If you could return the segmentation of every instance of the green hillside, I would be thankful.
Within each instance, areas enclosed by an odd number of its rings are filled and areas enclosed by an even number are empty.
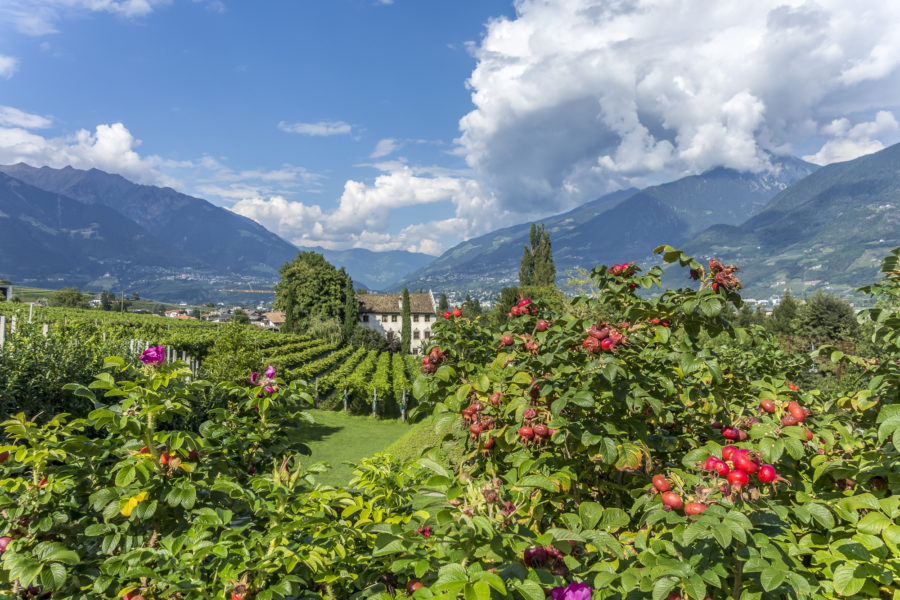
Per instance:
[[[851,161],[829,165],[791,186],[773,198],[760,213],[738,226],[714,225],[686,244],[684,248],[690,254],[706,257],[715,256],[722,260],[744,266],[740,276],[748,296],[760,298],[789,289],[796,294],[817,290],[846,295],[859,286],[875,279],[881,259],[891,249],[900,245],[900,144]]]

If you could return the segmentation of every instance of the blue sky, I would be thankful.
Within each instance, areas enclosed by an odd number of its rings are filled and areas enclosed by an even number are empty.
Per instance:
[[[771,168],[770,154],[796,154],[821,164],[869,153],[900,139],[897,120],[900,11],[889,3],[824,0],[816,4],[773,0],[709,11],[704,1],[613,3],[596,0],[316,0],[219,1],[183,0],[0,0],[0,162],[102,168],[144,183],[168,185],[252,217],[296,244],[439,252],[468,237],[570,208],[619,187],[655,183],[719,166],[755,171]]]

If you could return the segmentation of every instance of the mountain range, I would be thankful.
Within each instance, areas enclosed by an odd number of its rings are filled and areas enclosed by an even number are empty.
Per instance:
[[[830,164],[788,187],[775,196],[756,214],[739,225],[716,225],[707,229],[683,245],[684,251],[704,258],[715,256],[724,261],[741,266],[740,277],[748,296],[759,298],[782,294],[787,289],[797,296],[816,290],[847,296],[856,288],[875,281],[881,261],[889,250],[900,246],[900,143],[875,153],[844,162]]]
[[[798,294],[817,289],[843,294],[874,279],[879,262],[887,251],[900,243],[900,144],[873,154],[821,168],[792,157],[772,158],[773,168],[756,174],[721,168],[647,188],[620,190],[543,220],[551,239],[559,283],[564,285],[568,269],[629,261],[652,262],[651,249],[663,243],[679,247],[699,258],[713,257],[743,266],[740,272],[748,297],[762,298],[788,290]],[[21,164],[0,167],[0,275],[23,285],[123,290],[166,301],[255,301],[259,297],[221,291],[233,288],[271,289],[280,267],[300,249],[253,221],[203,200],[166,188],[135,184],[120,176],[97,170],[37,168]],[[420,289],[473,294],[482,298],[518,281],[519,264],[531,225],[524,222],[465,241],[438,257],[401,251],[301,249],[320,251],[331,264],[345,267],[357,285],[373,290]]]
[[[773,158],[773,170],[754,174],[721,168],[641,190],[629,189],[614,192],[562,214],[549,217],[542,221],[550,235],[559,282],[564,283],[566,269],[647,259],[655,246],[665,243],[678,247],[708,227],[717,224],[738,225],[762,209],[773,196],[815,171],[817,166],[792,157]],[[394,284],[392,289],[425,287],[443,291],[461,291],[477,293],[517,283],[520,260],[528,238],[530,222],[498,230],[455,246],[430,263]]]
[[[123,288],[162,300],[195,302],[223,298],[220,288],[242,288],[254,283],[258,289],[271,289],[281,266],[297,254],[298,248],[252,220],[200,199],[166,188],[136,184],[120,176],[93,169],[34,167],[21,163],[0,167],[0,243],[0,273],[13,280],[30,285],[52,287],[72,285],[90,289]],[[400,251],[377,253],[363,249],[333,251],[320,248],[300,248],[320,251],[335,266],[344,266],[358,285],[377,290],[434,258],[429,255]],[[225,294],[230,300],[254,300],[245,294]]]

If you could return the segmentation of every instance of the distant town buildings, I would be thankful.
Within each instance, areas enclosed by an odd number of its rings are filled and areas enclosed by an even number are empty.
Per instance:
[[[359,304],[359,324],[370,329],[377,331],[386,337],[391,333],[396,340],[401,339],[403,321],[402,294],[373,294],[359,294],[355,296]],[[410,300],[411,350],[416,353],[431,338],[431,328],[436,319],[436,304],[432,292],[426,293],[409,293]]]

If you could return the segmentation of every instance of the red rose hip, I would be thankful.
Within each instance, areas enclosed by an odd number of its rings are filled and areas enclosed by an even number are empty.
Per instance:
[[[658,474],[653,476],[652,481],[654,487],[660,492],[669,492],[670,488],[669,484],[664,476]]]

